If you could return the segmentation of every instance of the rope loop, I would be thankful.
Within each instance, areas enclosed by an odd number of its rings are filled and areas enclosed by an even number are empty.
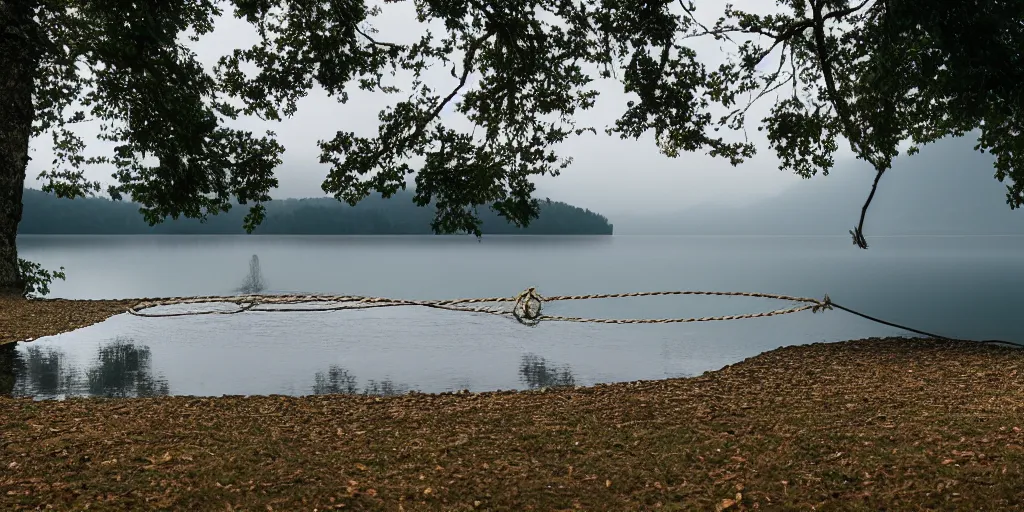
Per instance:
[[[826,293],[823,300],[814,305],[811,309],[812,313],[817,313],[821,311],[829,310],[833,310],[833,304],[830,299]]]
[[[538,324],[541,317],[541,313],[543,305],[543,299],[537,291],[535,287],[531,287],[516,296],[514,306],[512,312],[514,318],[521,323],[528,325],[534,325]]]

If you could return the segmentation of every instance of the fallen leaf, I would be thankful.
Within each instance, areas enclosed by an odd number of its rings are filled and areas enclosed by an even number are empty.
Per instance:
[[[147,457],[146,459],[153,465],[158,465],[163,464],[172,460],[172,457],[169,452],[165,452],[161,457],[157,458],[151,458]]]
[[[716,509],[720,511],[728,509],[732,507],[736,504],[735,500],[729,499],[723,499]]]
[[[369,468],[365,465],[360,463],[356,463],[355,466],[358,470],[363,471],[368,471]]]

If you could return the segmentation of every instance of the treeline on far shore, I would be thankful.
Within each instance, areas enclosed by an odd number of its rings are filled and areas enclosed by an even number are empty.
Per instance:
[[[195,219],[170,219],[151,227],[140,214],[138,204],[101,198],[62,199],[39,190],[25,189],[23,217],[18,234],[244,234],[243,219],[249,206],[236,206],[229,211],[212,216],[202,223]],[[434,207],[419,207],[414,204],[410,192],[400,192],[388,200],[372,195],[353,207],[332,198],[285,199],[267,202],[267,217],[253,234],[356,235],[414,235],[431,234]],[[541,200],[540,214],[527,228],[518,228],[489,208],[481,208],[482,230],[485,234],[600,235],[612,235],[613,227],[605,217],[592,211],[556,201]]]

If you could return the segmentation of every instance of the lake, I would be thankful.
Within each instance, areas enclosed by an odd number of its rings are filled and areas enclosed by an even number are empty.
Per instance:
[[[1024,324],[1017,316],[1024,305],[1024,237],[871,237],[869,251],[857,249],[847,236],[817,237],[612,236],[608,237],[493,236],[489,237],[175,236],[20,236],[21,255],[50,269],[65,266],[68,280],[51,286],[51,298],[122,298],[233,294],[247,276],[251,257],[257,254],[269,294],[291,292],[378,296],[405,299],[440,299],[514,295],[534,285],[542,295],[682,290],[762,292],[821,298],[827,293],[834,302],[883,319],[951,337],[1024,341]],[[15,374],[10,394],[45,399],[74,395],[141,396],[160,394],[215,396],[269,394],[442,392],[530,388],[694,376],[781,346],[908,334],[838,310],[723,322],[623,325],[547,322],[531,328],[506,317],[410,307],[394,307],[358,311],[277,313],[148,318],[120,315],[94,326],[18,345],[3,352]],[[758,312],[791,306],[785,302],[749,298],[690,296],[554,302],[544,305],[547,314],[607,318],[696,317]]]

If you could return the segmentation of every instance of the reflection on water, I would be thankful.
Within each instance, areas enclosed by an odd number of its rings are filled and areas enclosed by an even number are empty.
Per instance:
[[[266,284],[262,272],[258,256],[254,254],[250,259],[249,268],[249,272],[244,280],[242,285],[235,291],[245,294],[256,294],[266,290]]]
[[[85,369],[76,366],[63,350],[50,346],[44,347],[28,344],[24,351],[19,351],[16,343],[0,346],[0,393],[6,396],[31,396],[41,399],[59,398],[68,395],[79,395],[113,397],[145,397],[171,394],[166,380],[152,374],[150,348],[135,343],[130,339],[119,337],[99,346],[95,357]]]
[[[548,363],[545,359],[534,354],[527,354],[522,356],[521,364],[519,368],[520,380],[531,389],[555,387],[575,386],[575,379],[569,366],[565,365],[555,366]]]
[[[0,393],[6,396],[31,396],[37,399],[57,399],[72,395],[100,397],[145,397],[171,395],[170,386],[167,379],[153,371],[152,353],[150,347],[123,336],[117,336],[98,345],[88,361],[79,361],[59,347],[33,342],[0,346]],[[331,365],[325,370],[314,373],[312,386],[304,394],[324,395],[335,394],[388,396],[401,395],[418,388],[389,379],[365,379],[363,383],[348,369],[339,365]],[[577,380],[570,365],[554,363],[532,352],[527,352],[520,357],[518,368],[518,381],[527,389],[576,386]],[[466,382],[460,389],[475,387]],[[434,393],[440,389],[429,389]]]
[[[387,379],[380,381],[371,380],[360,390],[357,379],[348,369],[332,364],[326,372],[316,372],[311,392],[316,395],[337,394],[356,394],[390,396],[408,393],[411,387]],[[556,365],[535,354],[530,353],[522,356],[518,370],[520,382],[530,389],[561,387],[572,387],[576,385],[576,380],[569,365]]]
[[[71,367],[61,351],[52,347],[29,346],[24,354],[16,350],[16,344],[7,344],[0,353],[0,371],[4,372],[0,379],[3,383],[3,392],[7,395],[13,394],[20,395],[30,394],[44,398],[52,398],[73,392],[78,375],[75,368]]]
[[[1019,270],[1024,237],[952,238],[935,237],[879,238],[869,252],[852,250],[844,237],[610,237],[600,240],[516,237],[492,238],[478,244],[472,237],[313,237],[57,237],[25,242],[25,257],[53,267],[73,263],[74,279],[54,284],[55,295],[70,298],[220,295],[248,291],[368,295],[412,299],[506,296],[538,283],[550,293],[580,294],[650,290],[709,290],[764,291],[819,298],[830,292],[844,306],[927,331],[975,339],[1024,339],[1024,323],[1018,321],[1024,276]],[[461,390],[531,389],[699,375],[781,346],[908,333],[839,311],[724,322],[614,325],[548,321],[530,330],[509,318],[418,308],[398,307],[331,313],[251,313],[154,319],[120,315],[86,328],[0,349],[0,393],[54,398],[65,395],[144,396],[167,394],[202,396],[287,394],[398,394],[410,389],[430,393]],[[601,301],[547,301],[545,311],[553,315],[637,319],[713,316],[767,311],[787,304],[742,297],[669,296]],[[212,305],[189,309],[225,309],[227,305]]]
[[[97,396],[120,397],[169,395],[169,388],[166,380],[154,378],[151,371],[151,356],[149,347],[136,345],[129,339],[118,337],[110,343],[99,347],[97,362],[87,371],[87,383],[90,395]]]
[[[288,394],[398,395],[414,390],[427,393],[551,388],[700,374],[793,341],[791,332],[815,332],[816,341],[842,339],[859,328],[836,323],[836,316],[808,315],[681,327],[661,324],[616,328],[573,323],[544,323],[540,329],[526,329],[514,321],[491,316],[408,308],[380,308],[336,314],[268,314],[210,315],[157,320],[121,314],[99,324],[59,335],[3,347],[0,351],[0,393],[48,399],[69,396],[137,397],[168,395],[207,396]]]
[[[53,284],[54,297],[78,298],[222,295],[245,291],[345,294],[415,299],[508,296],[535,284],[550,295],[672,290],[763,291],[818,298],[829,292],[839,303],[865,313],[932,332],[965,338],[1024,340],[1024,322],[1015,321],[1023,304],[1024,273],[1019,271],[1024,237],[879,237],[868,252],[852,249],[846,237],[490,237],[479,243],[472,237],[229,237],[203,236],[63,237],[18,237],[23,256],[49,267],[67,266],[69,280]],[[431,393],[460,390],[485,391],[603,383],[697,375],[781,346],[908,333],[839,311],[726,322],[618,325],[546,322],[531,330],[508,318],[402,307],[331,313],[253,313],[155,319],[121,315],[80,330],[0,349],[0,393],[48,398],[65,394],[129,396],[167,393],[198,396],[333,393],[399,393],[408,388]],[[755,298],[682,296],[595,301],[548,301],[544,311],[556,315],[607,318],[659,318],[712,316],[766,311],[787,305]]]
[[[25,380],[17,384],[19,388],[26,385],[38,395],[43,395],[51,397],[72,392],[78,376],[74,368],[70,367],[59,350],[49,347],[42,349],[38,347],[29,347],[26,358],[25,367]]]
[[[315,376],[312,391],[313,395],[342,394],[356,394],[360,393],[356,377],[346,369],[332,364],[327,372],[317,372]],[[389,379],[379,381],[369,380],[366,386],[362,389],[361,394],[368,395],[394,396],[404,394],[409,391],[409,386],[395,383]]]
[[[16,382],[16,376],[24,371],[24,362],[14,343],[0,345],[0,395],[5,396],[12,396]]]
[[[339,394],[356,394],[358,391],[358,386],[355,377],[349,373],[347,369],[332,365],[327,372],[317,372],[315,376],[315,382],[312,389],[314,395]]]
[[[399,395],[407,393],[409,391],[409,387],[405,385],[397,384],[390,380],[384,380],[379,382],[370,380],[364,390],[364,394],[374,395],[389,396]]]

